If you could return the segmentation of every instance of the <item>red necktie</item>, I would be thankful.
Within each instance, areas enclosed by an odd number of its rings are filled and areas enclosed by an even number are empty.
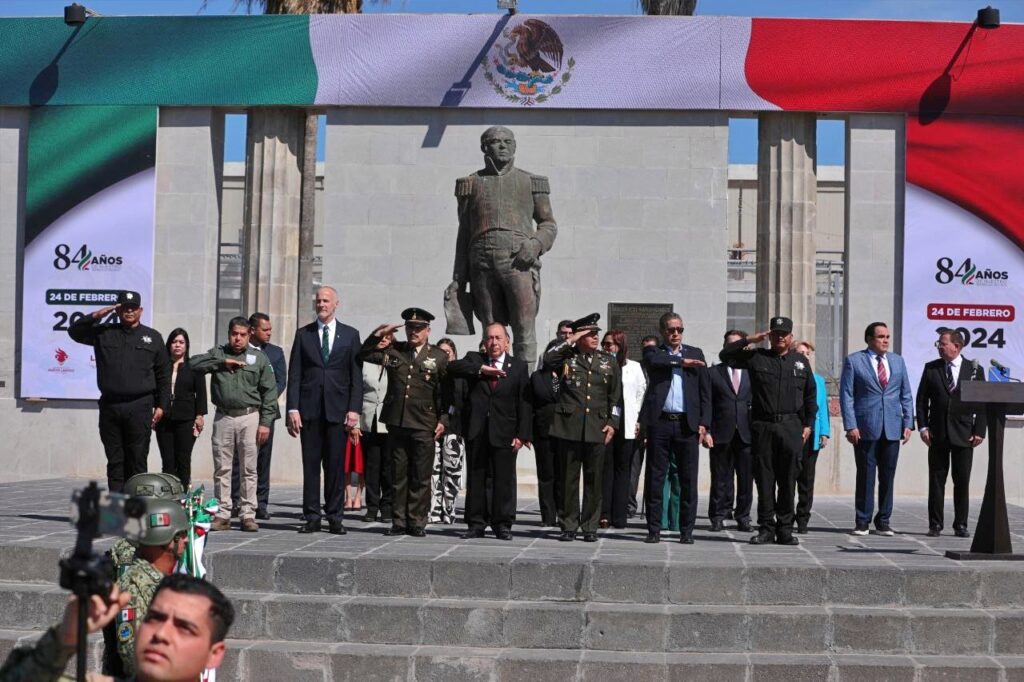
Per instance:
[[[496,376],[492,376],[489,381],[490,388],[493,392],[496,388],[498,383],[498,379]],[[497,359],[491,359],[491,367],[497,367]]]
[[[880,384],[883,389],[887,386],[888,378],[886,370],[884,365],[882,356],[877,356],[877,369],[878,379]]]

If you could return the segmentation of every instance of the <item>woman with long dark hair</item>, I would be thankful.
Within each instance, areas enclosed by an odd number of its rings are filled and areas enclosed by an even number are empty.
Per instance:
[[[647,382],[640,363],[628,359],[628,343],[625,331],[613,329],[606,332],[602,340],[602,349],[615,356],[622,373],[622,400],[619,405],[622,416],[622,427],[606,447],[604,462],[602,509],[600,526],[606,529],[609,525],[620,529],[626,527],[627,522],[631,480],[631,464],[637,440],[638,417]]]
[[[188,491],[191,481],[191,458],[194,442],[204,428],[204,417],[208,410],[206,380],[204,375],[193,372],[188,364],[190,343],[187,331],[177,327],[168,335],[166,344],[172,366],[171,391],[171,405],[167,415],[155,426],[156,437],[162,461],[162,472],[173,474],[179,478],[184,488]]]

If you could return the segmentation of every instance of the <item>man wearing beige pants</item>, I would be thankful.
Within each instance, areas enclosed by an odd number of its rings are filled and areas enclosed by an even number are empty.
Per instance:
[[[249,326],[247,318],[235,317],[229,321],[229,343],[191,358],[190,365],[193,371],[212,374],[211,395],[216,408],[212,437],[214,464],[214,494],[220,505],[211,530],[230,530],[231,502],[231,477],[233,461],[236,455],[242,467],[240,505],[241,531],[258,532],[258,525],[255,521],[258,448],[269,438],[271,424],[279,417],[276,383],[272,367],[263,352],[249,345]]]

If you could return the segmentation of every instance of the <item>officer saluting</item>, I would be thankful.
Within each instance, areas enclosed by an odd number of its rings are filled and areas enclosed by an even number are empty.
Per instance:
[[[126,478],[146,471],[151,431],[169,407],[171,370],[169,356],[162,337],[157,331],[140,323],[142,313],[141,298],[137,292],[123,291],[118,294],[116,305],[103,308],[81,318],[68,327],[69,336],[78,343],[93,346],[97,372],[97,382],[101,395],[99,402],[99,429],[107,460],[108,490],[115,492],[122,491]],[[120,318],[120,323],[101,323],[103,318],[115,310]]]
[[[387,449],[391,451],[394,468],[393,524],[384,535],[408,534],[415,537],[424,537],[430,505],[430,477],[433,469],[434,441],[444,433],[448,423],[447,406],[443,404],[441,382],[449,359],[444,351],[428,343],[431,322],[435,316],[420,308],[408,308],[402,312],[407,342],[394,341],[394,334],[402,325],[381,325],[371,333],[363,343],[358,357],[361,361],[384,366],[387,371],[387,391],[383,404],[380,420],[388,426]]]
[[[557,372],[561,378],[561,387],[550,432],[550,437],[559,439],[560,452],[565,464],[560,521],[562,525],[561,541],[574,541],[578,529],[582,528],[584,542],[596,542],[601,505],[604,446],[612,440],[621,418],[618,404],[621,398],[621,369],[614,356],[598,349],[599,313],[594,313],[571,323],[572,333],[569,338],[554,346],[542,356],[544,369]],[[582,520],[580,510],[579,483],[581,467],[583,474],[583,503]]]
[[[807,357],[789,350],[793,342],[791,318],[776,317],[771,320],[770,330],[727,344],[720,353],[720,360],[732,367],[751,370],[752,406],[751,432],[753,444],[755,478],[758,492],[758,517],[759,533],[750,539],[750,544],[766,544],[772,542],[785,545],[796,545],[800,542],[793,536],[794,496],[798,462],[804,443],[811,435],[817,410],[815,382]],[[749,348],[748,344],[757,344],[766,338],[770,338],[770,349]]]

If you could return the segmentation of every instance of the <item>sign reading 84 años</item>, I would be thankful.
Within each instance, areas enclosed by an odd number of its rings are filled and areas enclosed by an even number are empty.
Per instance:
[[[987,380],[1000,381],[1024,375],[1024,334],[1015,309],[1024,298],[1024,251],[993,226],[948,200],[908,183],[907,187],[904,238],[903,309],[901,348],[915,389],[925,363],[938,357],[934,344],[941,328],[958,330],[965,340],[963,356],[984,366]]]

